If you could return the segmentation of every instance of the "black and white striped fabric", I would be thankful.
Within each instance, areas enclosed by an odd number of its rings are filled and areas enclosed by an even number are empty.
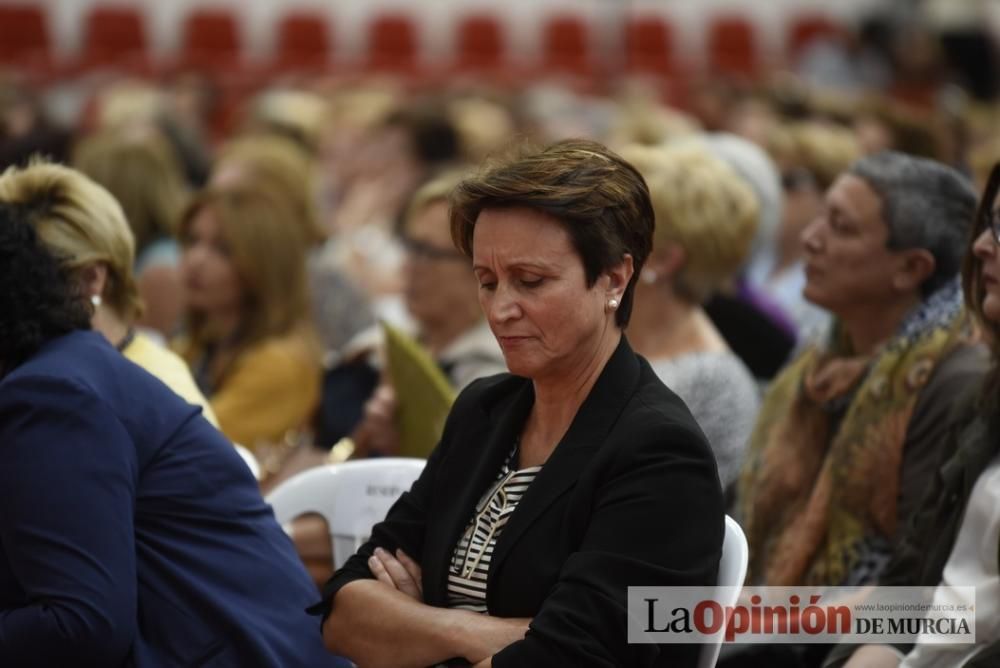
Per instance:
[[[510,469],[517,450],[516,444],[503,466],[500,475],[476,506],[474,515],[457,545],[450,565],[447,590],[449,607],[486,613],[487,576],[495,544],[506,523],[523,495],[541,468],[536,466],[518,470]]]

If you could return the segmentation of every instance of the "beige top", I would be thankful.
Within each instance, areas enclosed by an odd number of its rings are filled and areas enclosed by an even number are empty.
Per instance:
[[[210,423],[217,427],[219,423],[211,406],[196,384],[186,363],[174,352],[156,343],[143,333],[136,333],[132,341],[123,351],[124,356],[156,377],[187,402],[201,407],[203,414]]]

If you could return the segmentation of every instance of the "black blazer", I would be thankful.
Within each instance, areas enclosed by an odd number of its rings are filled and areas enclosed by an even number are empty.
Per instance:
[[[694,666],[699,648],[694,645],[630,645],[627,641],[627,586],[691,586],[715,584],[724,532],[724,504],[716,466],[709,444],[683,402],[660,382],[645,360],[635,354],[623,338],[564,437],[527,490],[497,541],[488,576],[487,607],[492,616],[533,618],[527,637],[498,653],[492,661],[495,667]],[[446,607],[447,570],[454,550],[482,495],[496,478],[533,405],[533,385],[526,379],[505,374],[473,382],[456,400],[439,443],[421,476],[372,531],[372,538],[331,579],[323,591],[327,606],[344,583],[372,576],[366,564],[376,545],[392,551],[401,547],[422,565],[425,603]]]

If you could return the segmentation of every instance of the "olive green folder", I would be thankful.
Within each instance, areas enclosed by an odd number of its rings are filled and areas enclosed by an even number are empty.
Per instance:
[[[437,364],[420,344],[407,334],[383,321],[381,325],[385,336],[385,349],[389,374],[395,391],[397,404],[397,427],[400,438],[399,456],[426,458],[439,441],[447,415],[456,396],[455,391]]]

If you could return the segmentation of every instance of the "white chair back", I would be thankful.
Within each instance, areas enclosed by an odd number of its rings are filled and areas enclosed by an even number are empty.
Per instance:
[[[725,533],[719,569],[718,582],[719,589],[716,595],[717,602],[725,609],[736,604],[745,579],[748,565],[749,551],[747,540],[740,526],[734,519],[727,515],[725,519]],[[698,668],[714,668],[719,656],[724,633],[720,632],[715,643],[704,645],[698,661]]]
[[[425,460],[413,458],[380,458],[333,464],[306,470],[283,482],[265,499],[272,505],[277,521],[283,525],[306,513],[317,513],[325,518],[330,529],[335,568],[340,568],[369,537],[372,527],[386,516],[389,509],[402,493],[410,488],[425,466]]]

